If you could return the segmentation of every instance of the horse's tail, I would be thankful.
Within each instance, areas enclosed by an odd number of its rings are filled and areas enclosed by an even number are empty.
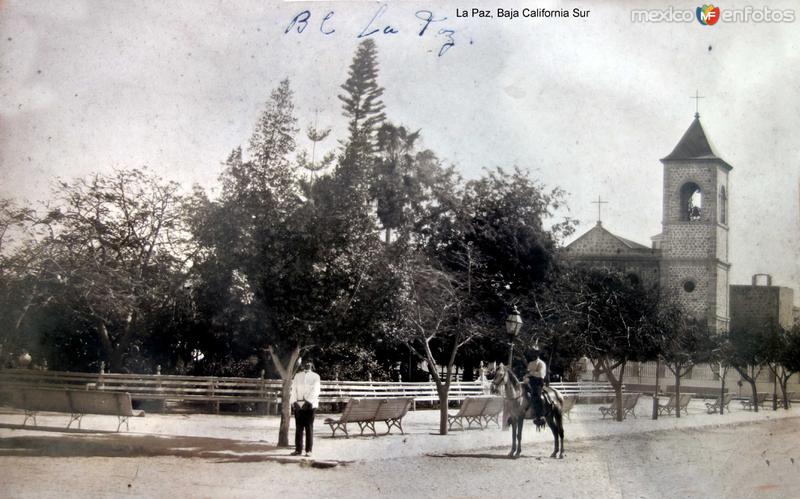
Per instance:
[[[552,404],[558,409],[559,413],[563,407],[564,403],[564,398],[562,394],[557,389],[550,387],[545,387],[545,391],[549,397],[550,396],[552,402],[557,402],[557,404]]]

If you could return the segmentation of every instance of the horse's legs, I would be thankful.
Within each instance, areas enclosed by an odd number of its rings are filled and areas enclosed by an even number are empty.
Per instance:
[[[511,427],[512,433],[512,448],[508,455],[513,458],[516,450],[517,432],[517,424],[515,418],[511,417],[508,420]]]
[[[517,443],[515,457],[518,457],[521,453],[521,447],[522,433],[524,421],[524,414],[517,418]]]
[[[553,435],[554,441],[554,450],[550,457],[553,458],[557,457],[560,448],[559,444],[558,431],[554,417],[552,414],[548,414],[546,418],[549,427]]]
[[[563,424],[563,417],[561,413],[557,412],[548,415],[547,421],[553,435],[554,441],[554,450],[550,457],[562,459],[564,456],[564,448],[563,439],[564,435]]]

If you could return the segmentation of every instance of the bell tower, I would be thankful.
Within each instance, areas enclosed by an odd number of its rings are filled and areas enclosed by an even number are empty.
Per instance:
[[[693,121],[672,152],[661,160],[663,167],[663,193],[661,287],[663,292],[699,320],[704,320],[718,332],[727,331],[730,318],[729,303],[729,211],[728,206],[730,165],[717,155],[708,139],[696,113]]]

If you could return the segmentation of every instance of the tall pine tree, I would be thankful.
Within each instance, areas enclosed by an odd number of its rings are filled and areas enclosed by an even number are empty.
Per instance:
[[[344,103],[344,115],[349,118],[348,130],[349,134],[348,147],[365,148],[363,152],[371,153],[375,145],[375,133],[385,117],[383,112],[384,106],[380,98],[384,90],[377,82],[378,68],[375,42],[369,38],[360,43],[349,69],[348,78],[342,88],[346,93],[337,97]]]
[[[241,149],[234,150],[226,163],[226,171],[223,177],[223,198],[230,200],[234,196],[240,202],[248,202],[280,204],[293,195],[294,166],[291,162],[290,155],[296,147],[295,136],[298,131],[296,118],[294,114],[293,93],[287,78],[273,91],[251,137],[248,150],[252,159],[246,162],[242,161]]]

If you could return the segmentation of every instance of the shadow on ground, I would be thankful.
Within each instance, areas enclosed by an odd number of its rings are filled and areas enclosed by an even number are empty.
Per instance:
[[[440,454],[427,454],[428,457],[441,458],[463,458],[486,459],[511,460],[522,458],[533,458],[533,456],[529,456],[521,455],[516,458],[506,454],[474,453],[442,453]]]
[[[275,445],[259,442],[248,442],[228,439],[186,436],[137,435],[79,430],[66,433],[61,428],[58,434],[50,435],[29,435],[0,438],[0,456],[59,457],[140,457],[163,456],[215,459],[228,463],[245,463],[269,461],[284,463],[298,463],[302,460],[286,456],[286,449],[278,449]],[[53,429],[40,428],[45,431]]]

